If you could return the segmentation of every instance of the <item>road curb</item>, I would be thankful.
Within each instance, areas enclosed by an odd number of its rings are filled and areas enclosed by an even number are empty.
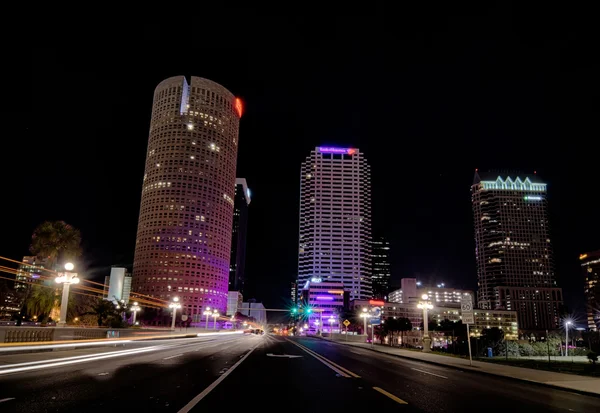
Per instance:
[[[392,354],[380,351],[375,348],[369,348],[357,346],[347,343],[333,341],[333,343],[339,344],[350,347],[359,348],[390,356],[418,362],[422,362],[428,364],[450,368],[457,370],[471,372],[481,374],[483,375],[509,379],[522,382],[569,392],[600,398],[600,394],[583,390],[575,389],[552,384],[529,380],[516,377],[502,375],[486,371],[478,370],[474,368],[454,366],[428,360],[422,360],[398,354]],[[581,377],[588,377],[586,376],[578,376]]]

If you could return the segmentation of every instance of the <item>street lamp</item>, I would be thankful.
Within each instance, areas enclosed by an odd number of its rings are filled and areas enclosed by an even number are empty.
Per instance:
[[[367,308],[363,308],[361,313],[360,316],[364,321],[364,330],[363,334],[368,335],[367,332],[367,319],[369,316],[368,310]]]
[[[181,308],[181,304],[179,302],[178,303],[179,299],[178,297],[174,297],[173,300],[173,302],[169,304],[169,308],[171,308],[173,309],[173,313],[172,324],[171,329],[173,330],[175,329],[176,311],[177,309]]]
[[[213,329],[216,329],[216,321],[217,319],[220,315],[217,309],[215,309],[212,314],[212,316],[214,320]]]
[[[210,307],[205,307],[207,308],[203,311],[203,315],[205,315],[206,319],[205,329],[208,329],[208,324],[209,318],[212,314]]]
[[[138,304],[138,302],[134,302],[132,308],[131,306],[131,310],[133,313],[133,319],[132,324],[135,325],[136,321],[136,315],[137,311],[141,310],[141,309]]]
[[[314,323],[317,329],[318,332],[319,330],[320,321],[318,319],[314,321]]]
[[[569,337],[568,332],[569,326],[573,323],[570,321],[566,321],[565,323],[566,335],[565,352],[565,357],[568,357],[568,335]]]
[[[70,285],[79,283],[79,279],[76,273],[69,272],[74,269],[74,264],[69,262],[64,265],[66,271],[60,275],[55,279],[56,283],[63,284],[63,289],[62,296],[59,322],[57,323],[57,327],[65,327],[66,323],[68,302]]]
[[[335,323],[335,319],[332,314],[332,316],[330,316],[328,320],[330,325],[330,337],[333,341],[333,333],[332,328],[333,330],[333,324]]]
[[[429,336],[428,329],[428,309],[432,309],[434,307],[429,300],[429,296],[427,294],[423,294],[421,298],[423,300],[419,302],[417,307],[420,309],[423,309],[423,322],[424,326],[423,339],[423,351],[428,353],[431,349],[430,346],[431,340]]]

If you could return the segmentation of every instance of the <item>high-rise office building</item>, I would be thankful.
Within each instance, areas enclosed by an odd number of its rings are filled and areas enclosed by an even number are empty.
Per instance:
[[[242,109],[242,102],[221,85],[206,79],[192,76],[190,84],[183,75],[163,80],[155,90],[143,184],[133,271],[133,291],[168,300],[178,296],[182,305],[182,314],[192,315],[202,313],[202,307],[218,308],[224,314],[226,310],[228,285],[239,125]]]
[[[588,328],[592,331],[598,331],[600,328],[600,250],[586,253],[580,255],[580,263],[582,268],[584,281],[584,291],[586,299],[587,321]]]
[[[382,237],[372,240],[372,253],[371,257],[372,265],[372,280],[373,298],[382,299],[386,299],[389,292],[389,285],[391,276],[390,253],[390,243],[385,238]]]
[[[110,276],[105,276],[104,293],[103,298],[110,301],[117,302],[123,301],[128,304],[131,292],[132,278],[131,273],[126,270],[128,269],[121,267],[112,267],[111,269]]]
[[[478,286],[478,307],[482,309],[496,309],[517,310],[520,328],[526,330],[537,330],[554,329],[559,327],[559,307],[563,302],[562,289],[557,287],[548,219],[547,186],[536,175],[505,177],[495,174],[485,174],[476,172],[474,182],[471,188],[474,217]]]
[[[300,186],[300,213],[298,287],[299,293],[308,280],[315,281],[342,283],[352,299],[372,298],[371,275],[371,207],[370,168],[363,153],[354,148],[316,147],[302,164]]]
[[[229,273],[229,283],[228,287],[230,291],[238,291],[243,294],[245,275],[246,242],[247,234],[248,208],[251,200],[250,195],[250,191],[244,178],[236,178],[235,188],[233,221]]]
[[[32,256],[24,256],[22,262],[18,267],[15,280],[15,290],[21,290],[27,287],[27,283],[40,283],[41,276],[45,275],[47,276],[51,274],[42,270],[48,266],[48,260],[47,258]]]

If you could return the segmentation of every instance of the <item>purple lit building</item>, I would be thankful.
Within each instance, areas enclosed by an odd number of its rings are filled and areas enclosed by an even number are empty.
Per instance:
[[[155,89],[144,175],[133,271],[133,291],[168,300],[178,297],[182,306],[181,314],[194,316],[202,313],[204,307],[218,308],[222,314],[226,312],[235,190],[239,124],[242,113],[242,102],[223,86],[204,78],[192,77],[190,82],[182,75],[163,80]]]
[[[343,284],[338,282],[328,282],[314,277],[313,279],[306,282],[300,292],[300,300],[303,308],[310,307],[313,311],[309,314],[304,313],[306,317],[305,323],[308,325],[307,334],[314,334],[319,330],[326,332],[331,332],[338,333],[340,328],[340,314],[344,308],[348,308],[349,302],[349,292],[344,290]]]
[[[368,299],[372,297],[371,270],[371,205],[370,168],[363,153],[355,148],[316,147],[301,165],[300,193],[299,248],[298,287],[303,286],[310,280],[317,279],[324,283],[339,283],[348,291],[351,299]]]

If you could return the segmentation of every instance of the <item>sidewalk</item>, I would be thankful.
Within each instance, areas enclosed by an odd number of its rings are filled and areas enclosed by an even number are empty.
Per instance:
[[[372,350],[391,355],[444,366],[468,371],[472,371],[485,374],[507,377],[514,379],[541,384],[563,390],[567,390],[596,396],[600,396],[600,378],[589,377],[518,367],[475,361],[471,367],[468,359],[419,352],[379,345],[376,344]],[[336,341],[337,343],[351,346],[360,347],[371,350],[371,345],[366,343],[357,343],[340,341]]]

